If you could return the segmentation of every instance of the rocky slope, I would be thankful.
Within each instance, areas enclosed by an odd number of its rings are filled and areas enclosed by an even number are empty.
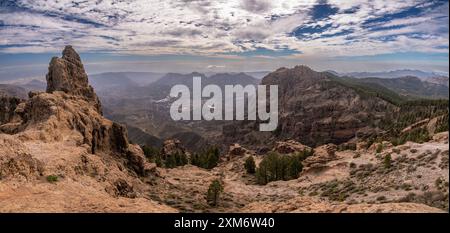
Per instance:
[[[132,212],[136,211],[153,212],[172,212],[177,210],[147,199],[144,193],[148,187],[144,181],[154,175],[155,166],[146,162],[140,148],[136,145],[129,144],[126,129],[122,126],[103,117],[100,103],[88,80],[79,56],[69,45],[64,49],[62,58],[55,57],[51,60],[47,77],[47,92],[30,92],[28,100],[14,101],[10,100],[6,106],[2,100],[2,118],[0,129],[0,212],[102,212],[106,211],[119,212]]]
[[[403,145],[395,147],[386,143],[384,148],[380,153],[375,152],[376,144],[368,149],[360,149],[339,151],[333,143],[314,148],[314,154],[303,162],[304,168],[298,179],[271,182],[266,185],[257,185],[255,175],[247,174],[244,167],[244,162],[248,156],[253,156],[258,165],[266,154],[258,155],[255,151],[244,148],[237,144],[232,145],[218,166],[211,170],[202,169],[191,165],[170,169],[158,168],[160,174],[149,194],[154,200],[158,200],[183,212],[331,212],[335,213],[346,212],[398,212],[407,213],[444,212],[448,211],[448,132],[435,134],[431,141],[421,144],[409,142]],[[224,191],[217,208],[208,206],[205,199],[208,184],[215,179],[222,180]],[[277,146],[271,149],[280,153],[293,153],[306,149],[304,145],[292,140],[276,142]],[[392,155],[391,166],[385,167],[383,158],[388,154]]]

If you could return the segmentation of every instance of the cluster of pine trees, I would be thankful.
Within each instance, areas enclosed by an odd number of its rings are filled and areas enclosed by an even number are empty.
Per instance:
[[[211,169],[218,165],[219,160],[220,152],[218,148],[216,147],[209,147],[209,148],[200,153],[194,153],[191,158],[191,164],[199,167],[207,169]]]
[[[158,167],[174,168],[178,166],[182,166],[187,164],[190,162],[193,165],[203,168],[207,169],[211,169],[215,167],[219,163],[220,152],[217,147],[210,147],[202,152],[200,153],[195,153],[191,156],[190,161],[189,160],[185,153],[180,153],[168,154],[164,160],[161,155],[161,150],[154,147],[143,145],[145,146],[141,146],[141,147],[147,159],[151,162],[156,163]]]
[[[429,136],[428,132],[423,126],[403,133],[402,130],[411,125],[425,119],[431,119],[436,117],[440,117],[436,124],[436,132],[448,131],[449,100],[434,100],[422,99],[420,100],[406,101],[400,104],[399,105],[400,109],[381,121],[380,128],[385,129],[387,133],[381,136],[369,138],[368,140],[370,147],[371,142],[390,141],[395,145],[403,144],[407,141],[411,141],[421,143],[429,140]]]
[[[142,149],[145,156],[150,162],[156,162],[157,157],[159,156],[160,150],[154,147],[145,145],[142,145],[141,148]]]
[[[411,141],[415,142],[420,143],[426,142],[430,140],[430,137],[427,129],[425,128],[420,127],[412,130],[406,133],[401,134],[397,137],[391,139],[391,143],[395,146],[397,145],[401,145],[407,142],[407,141]]]
[[[447,114],[445,115],[441,118],[439,119],[437,123],[436,132],[441,132],[448,131],[449,129],[449,115]]]
[[[299,173],[303,170],[302,162],[304,159],[313,154],[313,151],[305,150],[305,151],[294,154],[285,155],[274,152],[272,152],[265,156],[261,162],[256,170],[257,183],[263,185],[268,183],[272,181],[281,180],[286,180],[295,179],[299,177]]]
[[[168,154],[164,162],[165,167],[168,168],[174,168],[178,166],[182,166],[188,164],[188,159],[185,153],[181,153],[177,152],[173,154]]]

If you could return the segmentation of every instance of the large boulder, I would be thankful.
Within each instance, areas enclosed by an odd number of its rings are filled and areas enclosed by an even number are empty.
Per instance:
[[[275,151],[282,154],[288,154],[305,151],[308,150],[309,152],[312,148],[308,146],[302,144],[294,140],[288,140],[284,141],[280,141],[276,142],[274,147],[273,150],[274,151]]]
[[[228,155],[233,157],[234,156],[242,156],[248,151],[239,144],[237,143],[233,143],[235,144],[230,145]]]
[[[337,158],[335,153],[337,149],[337,146],[333,144],[325,144],[314,149],[314,152],[312,156],[308,157],[302,162],[303,166],[307,168],[318,167],[324,166],[327,162],[334,160]]]

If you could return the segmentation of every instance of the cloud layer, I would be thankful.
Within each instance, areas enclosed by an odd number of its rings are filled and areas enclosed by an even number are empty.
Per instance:
[[[356,56],[404,52],[448,53],[448,1],[402,0],[395,1],[387,0],[338,0],[320,1],[304,0],[300,1],[236,0],[205,1],[199,0],[136,0],[132,1],[110,0],[87,1],[83,0],[61,0],[57,1],[31,0],[6,1],[0,0],[0,53],[53,52],[66,44],[72,44],[82,51],[123,53],[130,54],[190,54],[211,56],[245,54],[255,50],[257,55],[259,50],[277,52],[290,50],[289,56]]]

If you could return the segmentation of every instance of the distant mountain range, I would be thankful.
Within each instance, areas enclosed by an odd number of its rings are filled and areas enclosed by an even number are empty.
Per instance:
[[[25,88],[19,86],[8,84],[0,84],[0,96],[12,96],[17,97],[23,99],[27,98],[27,92]]]
[[[386,78],[397,78],[401,77],[410,76],[416,77],[421,79],[425,79],[437,77],[447,77],[448,79],[448,74],[433,72],[428,72],[419,70],[403,69],[402,70],[398,70],[381,72],[355,72],[341,73],[337,73],[341,76],[349,76],[357,78],[365,78],[369,77]]]
[[[354,85],[361,85],[373,88],[376,86],[381,86],[395,92],[395,94],[409,99],[422,98],[432,98],[436,99],[443,98],[449,99],[448,85],[443,85],[422,80],[416,77],[410,76],[404,76],[406,77],[394,78],[377,78],[373,77],[365,78],[340,77],[341,81],[345,81]]]
[[[101,73],[89,75],[90,81],[94,88],[101,88],[106,85],[107,86],[112,84],[115,85],[135,85],[144,86],[149,84],[159,79],[164,75],[163,73],[149,72],[107,72],[105,73]]]

